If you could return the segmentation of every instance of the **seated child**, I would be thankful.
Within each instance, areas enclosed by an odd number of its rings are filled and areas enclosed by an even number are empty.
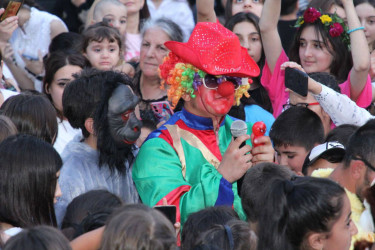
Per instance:
[[[275,150],[277,153],[277,160],[280,165],[288,166],[293,171],[302,176],[302,166],[307,155],[314,146],[321,144],[324,140],[324,129],[321,120],[318,115],[309,109],[304,107],[291,107],[282,113],[275,121],[270,132],[270,137],[273,142]]]

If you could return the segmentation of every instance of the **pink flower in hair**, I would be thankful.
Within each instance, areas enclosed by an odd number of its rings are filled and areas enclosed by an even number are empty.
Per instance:
[[[331,25],[330,28],[329,32],[332,37],[337,37],[341,35],[344,30],[341,24],[339,23],[335,23]]]
[[[304,14],[304,21],[307,23],[314,23],[319,17],[320,19],[321,13],[319,11],[312,7],[311,7],[307,9]]]

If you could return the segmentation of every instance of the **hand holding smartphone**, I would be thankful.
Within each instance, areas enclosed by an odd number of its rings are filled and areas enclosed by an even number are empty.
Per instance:
[[[308,76],[306,73],[294,68],[288,67],[286,68],[285,69],[285,87],[304,97],[306,97],[308,92]]]
[[[0,18],[0,22],[4,21],[7,18],[12,16],[16,16],[23,3],[23,0],[12,0],[11,2],[10,0],[4,12],[1,16]]]

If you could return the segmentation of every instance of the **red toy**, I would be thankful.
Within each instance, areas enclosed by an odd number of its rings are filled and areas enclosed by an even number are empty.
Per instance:
[[[264,136],[264,135],[266,131],[266,127],[265,123],[261,122],[257,122],[253,125],[252,129],[252,133],[254,134],[253,142],[252,140],[253,147],[256,147],[260,145],[263,145],[263,143],[259,144],[254,143],[254,140],[259,137]]]

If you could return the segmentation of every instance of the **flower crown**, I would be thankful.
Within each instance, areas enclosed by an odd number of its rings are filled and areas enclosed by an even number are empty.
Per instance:
[[[325,30],[327,30],[331,37],[340,37],[346,46],[350,49],[350,40],[348,32],[348,28],[343,19],[339,17],[336,13],[329,15],[325,14],[323,15],[316,9],[312,7],[310,7],[305,11],[303,15],[298,18],[294,27],[298,28],[305,23],[313,23],[318,20],[324,25]]]
[[[193,98],[197,97],[194,93],[202,83],[201,78],[205,78],[206,72],[203,71],[190,64],[185,62],[180,58],[172,52],[170,52],[169,55],[164,58],[163,63],[159,67],[159,73],[162,80],[161,84],[161,88],[164,89],[166,83],[169,87],[167,91],[168,99],[171,103],[174,109],[180,98],[185,94],[189,94]],[[240,86],[235,92],[235,99],[233,105],[239,105],[242,96],[251,97],[248,93],[248,89],[250,88],[251,78],[246,84],[242,84],[241,78],[232,77],[238,82]]]

